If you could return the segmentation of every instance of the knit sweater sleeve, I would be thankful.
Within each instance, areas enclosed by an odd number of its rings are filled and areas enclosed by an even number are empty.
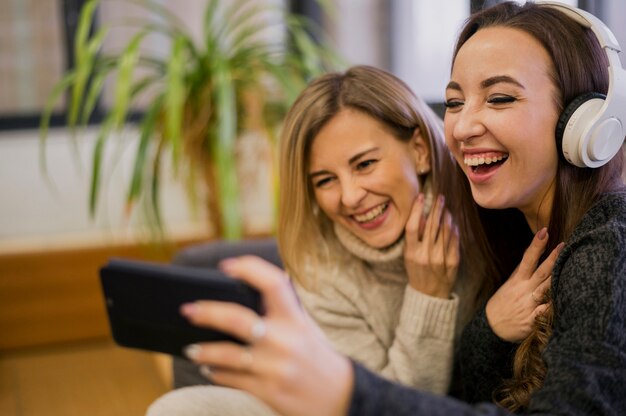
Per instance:
[[[485,308],[483,307],[464,329],[460,337],[458,351],[455,358],[458,374],[460,391],[456,393],[464,400],[473,403],[484,401],[491,401],[495,390],[506,379],[512,376],[511,364],[517,345],[500,339],[493,331],[487,320]]]
[[[449,385],[452,362],[454,332],[458,300],[456,296],[449,300],[435,298],[427,296],[410,288],[405,289],[397,327],[391,330],[394,338],[389,346],[385,344],[372,326],[374,318],[366,315],[375,314],[376,308],[385,308],[390,306],[377,304],[364,305],[358,291],[353,286],[343,285],[339,287],[335,285],[327,285],[318,293],[308,292],[298,286],[298,292],[302,303],[338,351],[361,363],[371,370],[391,380],[441,394],[446,393]]]
[[[483,416],[510,415],[507,411],[492,404],[484,403],[471,405],[451,397],[435,395],[431,393],[401,385],[382,378],[353,361],[354,377],[355,381],[348,416],[408,416],[425,415],[434,416],[479,415]]]
[[[443,394],[447,393],[451,379],[454,345],[455,326],[459,301],[458,296],[453,295],[451,299],[442,299],[429,296],[415,290],[407,285],[405,292],[398,325],[395,329],[395,336],[392,344],[388,350],[386,363],[380,370],[381,374],[392,380],[397,380],[405,384],[424,389],[434,393]]]

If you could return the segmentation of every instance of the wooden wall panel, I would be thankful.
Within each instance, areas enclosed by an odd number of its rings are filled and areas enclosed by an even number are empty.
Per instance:
[[[54,247],[50,249],[22,250],[12,252],[0,251],[0,351],[32,346],[110,337],[99,280],[98,270],[111,256],[168,262],[177,248],[204,240],[200,238],[183,240],[161,249],[133,244],[102,245],[78,244],[68,247]]]

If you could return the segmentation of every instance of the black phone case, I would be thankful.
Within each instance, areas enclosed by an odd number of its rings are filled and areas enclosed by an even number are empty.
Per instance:
[[[238,303],[254,310],[258,313],[262,314],[261,297],[256,290],[243,282],[230,278],[217,269],[202,269],[121,259],[113,259],[100,269],[100,277],[113,339],[121,346],[144,349],[183,357],[183,347],[193,343],[224,340],[242,342],[224,333],[191,325],[180,313],[180,306],[185,303],[201,300],[214,300]]]

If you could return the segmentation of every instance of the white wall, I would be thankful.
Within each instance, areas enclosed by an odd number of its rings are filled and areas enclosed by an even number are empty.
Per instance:
[[[335,45],[349,65],[356,65],[360,64],[369,65],[390,70],[388,59],[389,54],[388,47],[389,40],[387,35],[388,31],[386,13],[388,2],[376,0],[334,0],[332,4],[330,22],[326,22],[326,26]]]
[[[606,4],[603,12],[605,16],[605,22],[609,27],[616,37],[622,49],[620,58],[623,66],[626,65],[626,58],[624,58],[626,51],[626,3],[622,0],[606,0]]]
[[[455,40],[464,20],[469,16],[470,6],[469,0],[449,0],[445,2],[426,1],[422,2],[409,0],[398,0],[394,2],[393,13],[394,25],[392,25],[393,44],[396,49],[392,64],[393,72],[402,79],[423,99],[427,102],[444,102],[445,87],[449,80],[451,59]]]
[[[138,134],[132,129],[112,138],[113,146],[109,148],[107,167],[114,168],[111,157],[114,152],[122,152],[121,163],[106,176],[97,216],[91,219],[88,214],[88,203],[91,157],[98,126],[89,129],[80,136],[80,158],[73,156],[69,130],[61,128],[51,130],[46,148],[51,184],[48,184],[39,167],[39,142],[37,130],[12,131],[0,131],[0,248],[40,242],[44,244],[60,239],[67,241],[75,238],[100,239],[146,237],[146,231],[137,212],[130,217],[125,214],[124,199]],[[171,236],[207,234],[209,229],[203,207],[192,207],[187,198],[184,184],[172,177],[172,172],[166,165],[162,179],[161,206],[166,229]],[[271,229],[273,217],[270,173],[261,167],[258,160],[248,164],[247,172],[260,168],[254,174],[256,181],[248,181],[241,186],[249,193],[243,196],[244,223],[248,232],[266,232]],[[200,40],[205,0],[185,0],[184,5],[175,0],[159,0],[185,22],[188,31]],[[142,16],[141,9],[115,2],[102,4],[100,20],[102,25],[123,18]],[[119,36],[131,36],[133,31],[116,28],[112,39],[105,44],[105,50],[118,50],[124,43]],[[162,37],[151,39],[144,46],[154,53],[167,53]],[[263,35],[283,36],[280,26],[276,31],[263,31]],[[285,5],[285,0],[263,0],[274,5]],[[110,94],[104,94],[104,103],[111,102]]]
[[[111,138],[111,142],[116,144],[109,149],[105,163],[109,172],[106,176],[97,215],[93,220],[88,214],[88,193],[90,177],[91,156],[97,129],[93,128],[80,135],[79,147],[80,157],[76,157],[73,153],[69,133],[66,129],[52,129],[46,145],[49,179],[44,176],[40,167],[39,153],[41,149],[37,130],[0,132],[0,229],[0,241],[30,238],[45,238],[57,235],[74,235],[87,234],[105,237],[121,232],[125,234],[142,232],[141,223],[136,214],[129,217],[124,214],[124,197],[138,135],[133,129]],[[203,219],[203,213],[195,214],[188,203],[182,188],[166,169],[162,179],[164,187],[162,197],[163,214],[166,227],[174,233],[205,226],[199,222]],[[112,158],[114,146],[121,155],[120,164],[113,169]]]

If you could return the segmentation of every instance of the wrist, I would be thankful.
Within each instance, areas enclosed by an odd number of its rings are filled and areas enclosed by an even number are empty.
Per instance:
[[[498,335],[494,327],[493,316],[493,309],[491,301],[491,299],[489,299],[485,306],[485,317],[488,325],[491,330],[494,334]]]
[[[416,291],[428,296],[443,299],[451,299],[452,295],[452,287],[429,287],[426,285],[421,285],[414,282],[409,281],[409,286]]]
[[[337,367],[338,370],[336,376],[337,383],[334,390],[335,392],[335,403],[330,410],[330,414],[337,416],[347,415],[349,413],[354,387],[354,369],[351,361],[346,357],[340,354],[339,358],[341,363]]]

